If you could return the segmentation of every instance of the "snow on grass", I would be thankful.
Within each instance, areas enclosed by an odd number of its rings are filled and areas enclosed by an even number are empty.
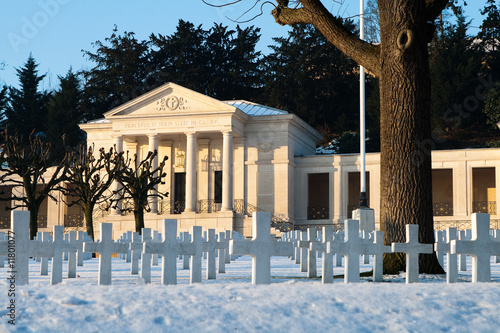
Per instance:
[[[217,275],[217,280],[205,280],[200,284],[189,285],[189,270],[182,270],[178,260],[178,285],[164,286],[160,284],[160,266],[152,266],[152,284],[146,285],[136,276],[130,276],[130,265],[119,259],[113,259],[113,286],[97,286],[98,259],[86,260],[83,267],[77,267],[78,278],[64,279],[62,284],[51,286],[49,277],[39,275],[40,264],[30,261],[30,285],[16,287],[16,326],[8,325],[7,268],[0,268],[0,316],[0,332],[238,332],[378,332],[382,331],[399,332],[498,332],[500,328],[498,309],[500,302],[500,264],[492,264],[492,283],[471,284],[470,257],[467,272],[459,272],[459,284],[445,284],[445,276],[421,275],[421,282],[409,285],[404,284],[404,273],[396,276],[386,276],[384,283],[372,283],[371,278],[365,277],[358,284],[344,284],[340,277],[332,285],[322,285],[320,279],[308,279],[290,259],[272,257],[272,285],[251,286],[251,257],[244,256],[226,266],[226,273]],[[335,274],[343,274],[343,268],[335,267]],[[370,271],[371,265],[361,265],[363,271]],[[321,273],[321,259],[318,259],[318,272]]]

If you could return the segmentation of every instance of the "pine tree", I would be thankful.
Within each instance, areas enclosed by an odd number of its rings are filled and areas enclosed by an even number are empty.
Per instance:
[[[48,104],[47,140],[52,143],[53,154],[60,158],[65,155],[65,146],[76,148],[78,144],[82,142],[83,134],[77,125],[83,117],[80,104],[82,95],[79,77],[70,69],[65,77],[59,76],[60,83],[60,87],[58,91],[54,92]]]
[[[359,114],[359,101],[351,96],[359,89],[358,66],[350,59],[329,43],[319,31],[311,25],[293,25],[288,38],[275,38],[276,45],[271,46],[273,52],[265,58],[265,72],[266,77],[265,100],[261,101],[265,104],[295,113],[314,127],[327,125],[339,133],[350,130],[358,130],[358,118],[352,115]],[[354,26],[353,21],[345,21],[346,26],[353,32]]]
[[[430,47],[431,100],[432,128],[437,133],[446,133],[452,139],[458,130],[469,127],[478,123],[485,123],[481,111],[482,104],[473,109],[468,105],[464,105],[464,98],[472,93],[478,84],[477,76],[481,68],[481,59],[482,55],[473,38],[467,34],[470,23],[466,21],[464,16],[458,12],[456,16],[457,20],[455,24],[450,23],[444,24],[442,32],[435,37]],[[449,140],[447,143],[452,144]]]
[[[50,94],[46,92],[38,90],[40,82],[44,79],[45,75],[38,76],[38,65],[31,54],[23,67],[16,69],[20,85],[20,89],[9,87],[9,102],[4,113],[5,116],[3,128],[7,122],[11,133],[17,132],[25,143],[29,141],[29,138],[32,132],[40,134],[45,132],[47,120],[47,110],[46,105],[49,98]]]
[[[123,35],[118,34],[118,29],[115,25],[111,37],[105,38],[104,42],[97,41],[92,44],[97,49],[95,53],[88,51],[83,51],[85,56],[96,65],[93,68],[82,72],[84,79],[84,88],[83,105],[85,121],[101,118],[104,113],[148,91],[146,80],[152,70],[149,64],[149,42],[137,40],[133,32],[124,32]]]

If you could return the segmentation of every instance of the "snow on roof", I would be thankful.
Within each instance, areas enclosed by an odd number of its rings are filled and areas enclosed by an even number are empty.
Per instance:
[[[103,118],[98,118],[100,119],[91,120],[86,123],[94,123],[92,124],[101,123],[109,123],[111,122],[107,119]]]
[[[283,115],[288,114],[288,112],[274,108],[266,106],[243,100],[234,100],[232,101],[224,101],[224,103],[228,104],[237,108],[245,113],[250,116],[256,116],[277,115]]]

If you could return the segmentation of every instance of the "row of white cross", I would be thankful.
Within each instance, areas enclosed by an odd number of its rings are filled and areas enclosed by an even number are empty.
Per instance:
[[[322,252],[322,283],[333,283],[333,254],[341,254],[345,255],[345,282],[358,282],[360,278],[359,255],[373,255],[374,259],[373,269],[374,281],[383,281],[382,262],[383,253],[397,252],[406,253],[406,283],[417,282],[419,278],[418,257],[420,253],[444,252],[448,255],[447,282],[457,282],[457,254],[467,254],[472,256],[472,282],[490,282],[490,256],[500,256],[500,243],[491,239],[489,233],[489,214],[472,214],[472,236],[470,241],[456,239],[456,230],[448,229],[446,243],[439,241],[435,244],[423,244],[418,242],[418,225],[406,225],[406,243],[394,243],[390,246],[383,245],[383,232],[375,231],[373,239],[359,237],[359,222],[355,220],[346,220],[344,239],[333,236],[333,227],[323,227],[321,241],[315,239],[315,230],[310,229],[308,238],[295,242],[289,237],[285,237],[278,243],[270,234],[270,213],[254,212],[253,219],[253,240],[235,239],[230,240],[221,233],[217,242],[214,230],[209,230],[205,241],[201,235],[201,226],[192,226],[190,240],[178,241],[177,236],[177,220],[164,219],[161,242],[152,238],[150,229],[143,229],[142,241],[118,242],[112,240],[112,223],[100,223],[101,239],[97,242],[79,241],[80,238],[64,242],[62,226],[54,226],[53,242],[29,241],[29,211],[12,211],[12,228],[7,241],[0,241],[0,256],[8,257],[9,273],[14,274],[17,284],[28,284],[28,262],[30,257],[52,258],[51,284],[62,282],[62,253],[69,252],[72,259],[78,251],[99,253],[99,270],[98,285],[111,285],[112,268],[111,261],[112,254],[132,252],[133,257],[142,253],[141,276],[146,282],[150,282],[151,255],[160,255],[162,259],[161,284],[177,284],[176,257],[181,256],[190,257],[190,283],[202,282],[201,261],[202,253],[208,252],[207,279],[215,278],[215,251],[219,249],[219,274],[227,255],[252,255],[252,284],[269,284],[271,279],[270,260],[272,256],[296,256],[294,247],[306,249],[310,257],[308,271],[309,276],[316,276],[316,252]],[[132,267],[132,272],[137,274],[136,268]]]
[[[331,283],[333,279],[332,255],[337,253],[337,266],[339,266],[340,253],[346,256],[344,279],[346,283],[359,281],[360,272],[359,255],[373,255],[373,281],[378,282],[383,281],[383,253],[406,253],[406,283],[419,282],[419,254],[424,253],[430,254],[435,250],[440,260],[445,252],[447,259],[446,275],[448,283],[458,282],[458,268],[465,272],[465,255],[470,255],[472,259],[472,282],[489,282],[491,278],[490,256],[497,256],[496,261],[500,263],[500,245],[498,231],[494,230],[493,237],[490,237],[490,218],[489,214],[474,213],[472,217],[472,236],[466,234],[464,230],[458,233],[456,228],[447,228],[446,233],[446,240],[443,240],[441,232],[436,233],[436,243],[432,244],[419,243],[418,225],[406,225],[406,243],[394,243],[390,246],[383,245],[383,232],[375,230],[373,238],[359,237],[359,224],[357,220],[346,220],[344,233],[339,232],[334,236],[332,227],[322,227],[322,240],[316,239],[316,230],[312,228],[302,232],[293,231],[286,234],[282,237],[283,241],[292,242],[296,250],[291,258],[295,257],[296,263],[309,263],[307,269],[309,277],[316,277],[315,259],[317,252],[321,252],[323,257],[322,283]],[[305,251],[300,253],[299,248]],[[442,265],[445,261],[439,260]]]

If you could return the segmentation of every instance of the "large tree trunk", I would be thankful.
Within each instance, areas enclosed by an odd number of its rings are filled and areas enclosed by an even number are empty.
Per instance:
[[[428,53],[427,49],[428,35],[425,11],[425,1],[405,0],[379,0],[381,47],[380,99],[381,145],[381,155],[380,214],[381,228],[384,232],[384,241],[387,245],[393,242],[406,242],[405,224],[419,224],[419,240],[423,243],[434,243],[432,203],[431,156],[430,146],[430,86]],[[405,269],[405,254],[389,254],[384,257],[384,273],[396,273]],[[444,273],[434,253],[430,255],[420,255],[420,273]]]

